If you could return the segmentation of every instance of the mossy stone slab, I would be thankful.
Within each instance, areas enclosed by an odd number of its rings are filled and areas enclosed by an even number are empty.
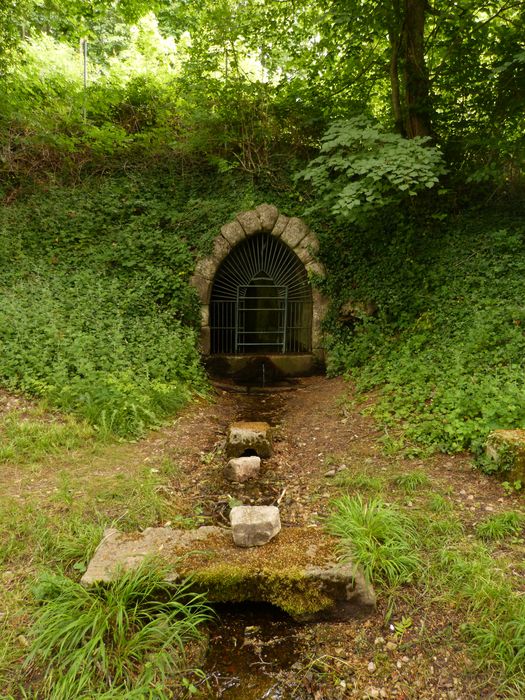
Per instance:
[[[137,568],[146,558],[156,558],[166,564],[171,572],[170,581],[192,576],[194,590],[205,593],[211,602],[265,602],[275,605],[299,621],[332,619],[341,620],[370,614],[375,606],[375,593],[360,572],[349,562],[340,563],[334,555],[336,540],[318,528],[286,527],[265,546],[251,549],[242,549],[235,546],[229,531],[222,528],[209,526],[190,530],[178,530],[167,528],[149,528],[140,533],[122,533],[115,529],[107,530],[82,579],[84,586],[110,582],[119,571]]]

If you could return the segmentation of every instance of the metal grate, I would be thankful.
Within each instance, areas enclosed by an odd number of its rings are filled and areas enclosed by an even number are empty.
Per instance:
[[[238,245],[225,260],[218,271],[213,285],[210,304],[211,352],[216,354],[279,353],[308,352],[311,348],[312,295],[304,267],[295,254],[283,243],[269,234],[258,234]]]

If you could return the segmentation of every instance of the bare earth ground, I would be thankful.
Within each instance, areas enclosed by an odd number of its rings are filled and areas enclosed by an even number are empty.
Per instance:
[[[390,480],[396,475],[422,469],[431,479],[431,487],[409,495],[391,486],[391,497],[415,513],[422,511],[432,492],[446,496],[469,534],[480,520],[500,511],[522,509],[519,495],[505,495],[500,483],[475,470],[469,455],[435,455],[425,460],[386,455],[381,440],[385,431],[342,400],[351,390],[341,379],[305,378],[289,389],[262,394],[239,393],[216,388],[213,402],[201,401],[188,408],[170,424],[139,442],[100,447],[95,445],[50,458],[34,468],[5,464],[0,472],[0,491],[3,504],[39,503],[39,508],[60,517],[71,509],[71,501],[82,500],[122,527],[145,474],[155,479],[155,493],[164,503],[152,514],[148,513],[143,525],[217,523],[226,525],[232,498],[244,503],[271,504],[279,500],[283,527],[298,525],[321,527],[331,500],[346,490],[334,484],[334,473],[364,474]],[[211,651],[206,667],[210,686],[205,697],[244,698],[387,698],[391,700],[461,699],[505,697],[495,693],[489,673],[477,667],[469,657],[458,627],[464,619],[453,603],[445,603],[432,591],[406,587],[392,597],[379,591],[377,612],[367,620],[297,625],[250,611],[226,612],[223,622],[210,631]],[[224,481],[222,447],[227,426],[233,420],[267,420],[277,429],[274,456],[264,462],[262,476],[257,484],[234,485]],[[0,412],[23,411],[29,403],[1,393]],[[8,590],[23,573],[14,567],[0,575],[0,589]],[[3,611],[0,599],[0,625],[24,625],[11,610]],[[128,501],[118,497],[127,487]],[[512,573],[524,577],[521,569]]]

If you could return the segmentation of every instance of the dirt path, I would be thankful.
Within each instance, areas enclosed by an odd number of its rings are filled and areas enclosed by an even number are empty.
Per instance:
[[[5,464],[0,477],[4,497],[21,502],[37,499],[41,509],[57,509],[56,496],[66,473],[71,497],[95,504],[108,519],[122,520],[122,508],[132,508],[117,496],[132,481],[132,492],[140,502],[141,479],[151,474],[158,507],[148,515],[147,525],[216,523],[227,524],[231,502],[266,504],[280,502],[282,526],[321,527],[331,500],[346,490],[356,494],[355,477],[391,483],[394,476],[418,470],[427,473],[431,483],[425,490],[408,495],[389,487],[393,498],[418,515],[433,493],[445,497],[469,533],[480,519],[500,511],[519,508],[518,496],[504,496],[501,485],[474,470],[469,455],[438,455],[425,460],[386,455],[381,440],[384,435],[371,418],[365,417],[346,401],[351,388],[341,380],[316,377],[300,380],[288,390],[262,394],[250,394],[216,389],[213,402],[201,401],[185,410],[172,424],[136,443],[88,447],[54,457],[31,469]],[[459,632],[462,613],[429,592],[406,587],[392,599],[381,591],[376,613],[365,621],[294,626],[267,613],[226,613],[220,627],[211,631],[211,651],[206,670],[213,689],[208,697],[240,698],[244,700],[268,698],[387,698],[392,700],[496,698],[489,674],[473,667]],[[258,484],[234,485],[225,481],[222,472],[225,460],[221,451],[228,423],[237,420],[268,420],[275,428],[276,438],[274,456],[265,462]]]

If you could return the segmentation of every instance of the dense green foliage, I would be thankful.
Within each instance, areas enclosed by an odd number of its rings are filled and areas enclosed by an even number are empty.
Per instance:
[[[188,283],[197,251],[207,250],[215,233],[216,221],[228,219],[231,203],[228,199],[199,200],[199,205],[164,180],[124,179],[89,183],[74,189],[54,188],[3,210],[0,227],[0,340],[1,356],[0,377],[5,386],[46,398],[54,405],[83,415],[101,431],[133,436],[183,404],[191,392],[205,387],[196,347],[194,330],[199,319],[197,299]]]
[[[331,343],[331,372],[348,371],[362,390],[383,386],[376,414],[388,422],[403,423],[406,439],[446,451],[481,448],[489,431],[497,428],[525,426],[525,389],[523,369],[525,354],[525,309],[523,302],[525,291],[525,229],[522,216],[505,211],[481,212],[475,210],[467,215],[450,216],[443,221],[427,221],[417,228],[393,214],[391,221],[378,226],[374,234],[344,230],[331,239],[327,251],[334,271],[328,289],[340,305],[350,300],[373,301],[377,306],[377,313],[371,317],[358,310],[352,324],[340,325],[334,319]]]

